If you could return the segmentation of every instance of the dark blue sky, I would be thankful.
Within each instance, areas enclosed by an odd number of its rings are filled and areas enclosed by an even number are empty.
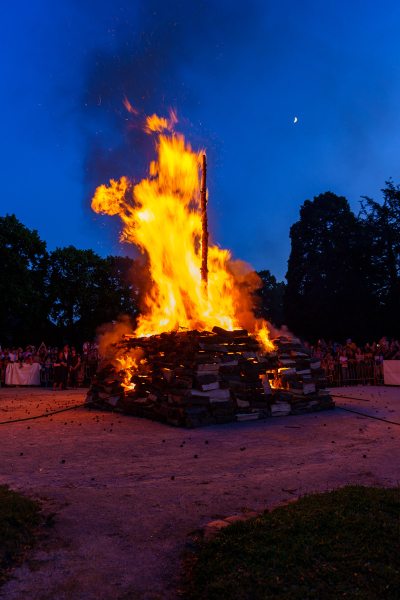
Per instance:
[[[398,2],[321,1],[239,2],[234,0],[126,2],[78,0],[22,2],[3,8],[3,66],[1,102],[2,128],[2,190],[0,214],[13,213],[28,227],[37,229],[50,248],[72,244],[80,248],[92,248],[102,256],[129,252],[118,243],[118,222],[106,217],[96,217],[87,207],[95,186],[125,174],[139,179],[154,156],[151,142],[130,126],[122,101],[125,93],[133,106],[147,113],[166,114],[169,106],[177,108],[181,129],[195,147],[206,146],[209,165],[210,219],[212,239],[258,269],[267,268],[280,279],[284,277],[290,249],[289,228],[298,218],[301,202],[328,190],[346,196],[357,213],[361,194],[381,199],[380,189],[389,177],[400,184],[400,52],[398,30],[400,7]]]

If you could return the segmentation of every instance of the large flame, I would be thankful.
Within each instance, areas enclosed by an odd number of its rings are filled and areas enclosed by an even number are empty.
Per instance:
[[[151,276],[154,283],[152,290],[146,297],[143,313],[138,319],[137,336],[146,336],[180,328],[210,330],[216,324],[230,331],[245,326],[249,328],[250,319],[254,333],[259,330],[259,338],[265,349],[271,349],[266,326],[258,324],[252,315],[252,298],[250,292],[258,286],[238,278],[229,251],[210,244],[208,256],[208,293],[204,294],[201,278],[201,253],[200,172],[202,151],[194,152],[183,136],[172,131],[177,118],[172,114],[169,120],[153,116],[146,118],[145,131],[157,136],[157,160],[151,163],[149,177],[133,187],[124,176],[119,182],[111,180],[109,186],[102,185],[97,188],[91,206],[98,213],[119,214],[124,223],[121,239],[135,244],[148,254]]]

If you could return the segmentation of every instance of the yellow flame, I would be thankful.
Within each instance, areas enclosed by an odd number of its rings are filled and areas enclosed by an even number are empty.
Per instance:
[[[258,340],[264,352],[269,352],[273,351],[275,347],[273,343],[269,338],[269,331],[265,322],[261,321],[261,326],[257,324],[255,329],[255,333]]]
[[[110,215],[115,215],[120,213],[123,201],[128,185],[127,179],[123,176],[119,182],[112,179],[110,181],[110,188],[103,185],[97,188],[91,205],[93,210],[98,213],[106,213]]]
[[[167,119],[163,118],[159,118],[156,114],[153,114],[153,115],[147,118],[147,121],[145,129],[148,132],[155,131],[153,132],[161,131],[164,129],[168,129],[168,123]]]
[[[126,371],[126,374],[123,383],[120,385],[125,388],[125,391],[132,390],[135,388],[135,384],[131,382],[131,377],[133,372],[135,372],[138,368],[138,364],[135,358],[134,358],[129,355],[123,355],[116,358],[119,365],[120,370]]]
[[[228,251],[210,244],[208,256],[208,295],[204,294],[200,273],[201,257],[200,171],[203,151],[194,152],[183,136],[171,131],[177,120],[172,112],[169,121],[153,115],[147,118],[145,131],[157,133],[157,160],[151,163],[149,176],[131,189],[125,176],[118,182],[111,180],[109,188],[103,185],[97,188],[92,203],[93,211],[114,215],[118,213],[124,223],[121,239],[137,245],[143,252],[148,254],[151,276],[154,284],[145,299],[143,314],[138,318],[137,336],[146,336],[180,328],[205,330],[217,325],[230,331],[244,326],[257,333],[264,349],[272,347],[265,323],[259,326],[253,316],[252,309],[251,285],[246,284],[242,271],[242,264],[235,266]]]

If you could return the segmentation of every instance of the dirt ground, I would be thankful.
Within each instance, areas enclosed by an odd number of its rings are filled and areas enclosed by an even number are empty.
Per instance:
[[[56,523],[46,542],[32,552],[28,560],[14,571],[16,577],[5,584],[0,595],[7,600],[169,600],[178,597],[181,555],[192,544],[188,533],[216,519],[253,510],[309,492],[324,491],[349,483],[389,486],[399,485],[400,476],[400,427],[339,410],[307,415],[272,418],[265,421],[239,423],[189,431],[141,419],[91,410],[85,407],[37,420],[1,425],[0,483],[27,494],[43,498],[47,509],[56,512]],[[85,390],[58,392],[34,388],[1,388],[0,393],[0,422],[19,419],[78,404],[84,401]],[[400,388],[355,387],[333,390],[334,395],[358,397],[365,401],[335,398],[338,405],[400,423]]]

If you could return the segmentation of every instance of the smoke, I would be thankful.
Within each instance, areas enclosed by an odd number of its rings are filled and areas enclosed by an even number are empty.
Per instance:
[[[272,339],[274,339],[280,336],[291,338],[295,337],[296,338],[298,337],[290,331],[288,327],[286,325],[282,325],[282,327],[278,328],[274,326],[274,325],[267,321],[267,326],[270,333],[271,340]]]
[[[142,116],[157,113],[166,116],[170,107],[174,108],[187,137],[195,138],[204,146],[204,135],[183,118],[189,112],[194,118],[202,97],[202,91],[186,82],[193,75],[206,82],[214,77],[223,78],[232,70],[241,47],[254,35],[258,20],[255,0],[249,0],[244,7],[222,0],[211,0],[205,4],[194,1],[178,3],[162,0],[138,4],[120,3],[112,16],[107,45],[96,48],[87,53],[84,94],[82,100],[82,123],[87,144],[84,170],[87,187],[87,204],[98,185],[125,175],[134,180],[145,175],[154,150],[153,141],[142,129]]]
[[[121,342],[123,334],[133,334],[133,328],[132,323],[128,315],[118,317],[116,322],[101,325],[96,331],[99,347],[99,355],[108,361],[111,361],[117,353],[116,343]]]
[[[138,347],[134,348],[126,348],[121,345],[124,334],[133,334],[133,328],[131,320],[127,315],[118,317],[116,322],[105,324],[97,329],[97,333],[99,344],[99,351],[101,358],[115,366],[119,372],[126,368],[130,374],[137,369],[141,363],[141,370],[148,368],[144,359],[145,353],[142,348]]]

